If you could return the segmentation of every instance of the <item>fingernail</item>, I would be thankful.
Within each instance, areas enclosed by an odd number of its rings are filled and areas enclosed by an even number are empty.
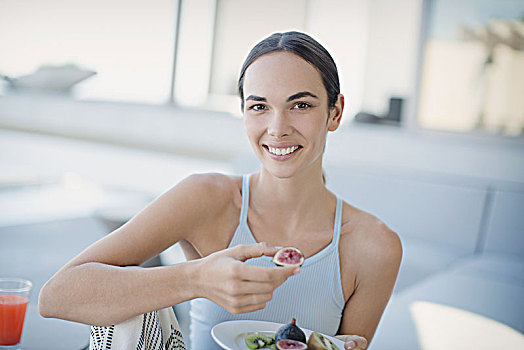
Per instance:
[[[273,246],[277,249],[281,249],[284,247],[280,246]]]
[[[345,349],[347,350],[354,349],[356,345],[357,344],[353,341],[349,341],[345,343]]]
[[[293,271],[293,275],[295,275],[299,273],[300,273],[301,269],[299,268],[297,268]]]

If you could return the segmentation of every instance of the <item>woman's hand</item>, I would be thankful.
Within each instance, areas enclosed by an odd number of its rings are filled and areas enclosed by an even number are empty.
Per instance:
[[[272,256],[277,252],[277,248],[266,243],[260,243],[249,245],[240,245],[214,253],[202,259],[198,271],[197,295],[207,298],[234,314],[250,312],[263,309],[268,301],[272,299],[273,291],[288,278],[299,272],[301,268],[291,267],[280,267],[268,268],[244,264],[246,260],[264,255]]]
[[[346,350],[350,350],[367,349],[367,342],[366,338],[360,336],[354,335],[338,335],[334,337],[336,338],[343,341],[344,341],[344,349]]]

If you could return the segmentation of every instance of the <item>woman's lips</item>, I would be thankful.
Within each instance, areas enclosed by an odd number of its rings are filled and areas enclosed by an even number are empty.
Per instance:
[[[279,146],[281,147],[275,147],[267,145],[263,145],[264,148],[271,158],[277,160],[286,160],[295,156],[302,148],[302,146],[298,145],[292,145],[285,147]]]

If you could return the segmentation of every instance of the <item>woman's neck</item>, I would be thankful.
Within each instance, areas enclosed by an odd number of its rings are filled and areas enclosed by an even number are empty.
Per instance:
[[[322,178],[322,171],[321,168],[316,172],[306,172],[295,175],[289,178],[278,178],[272,175],[263,169],[258,173],[254,174],[251,179],[251,191],[250,209],[255,211],[268,218],[278,226],[284,225],[291,230],[299,228],[308,222],[315,223],[321,226],[324,225],[323,221],[330,221],[333,208],[334,199],[332,194],[326,188]]]

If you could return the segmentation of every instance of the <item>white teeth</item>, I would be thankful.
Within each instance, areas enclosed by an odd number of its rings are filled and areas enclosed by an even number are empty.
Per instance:
[[[286,155],[291,153],[298,149],[298,146],[294,146],[286,148],[276,148],[270,147],[268,146],[269,151],[274,154],[277,155]]]

